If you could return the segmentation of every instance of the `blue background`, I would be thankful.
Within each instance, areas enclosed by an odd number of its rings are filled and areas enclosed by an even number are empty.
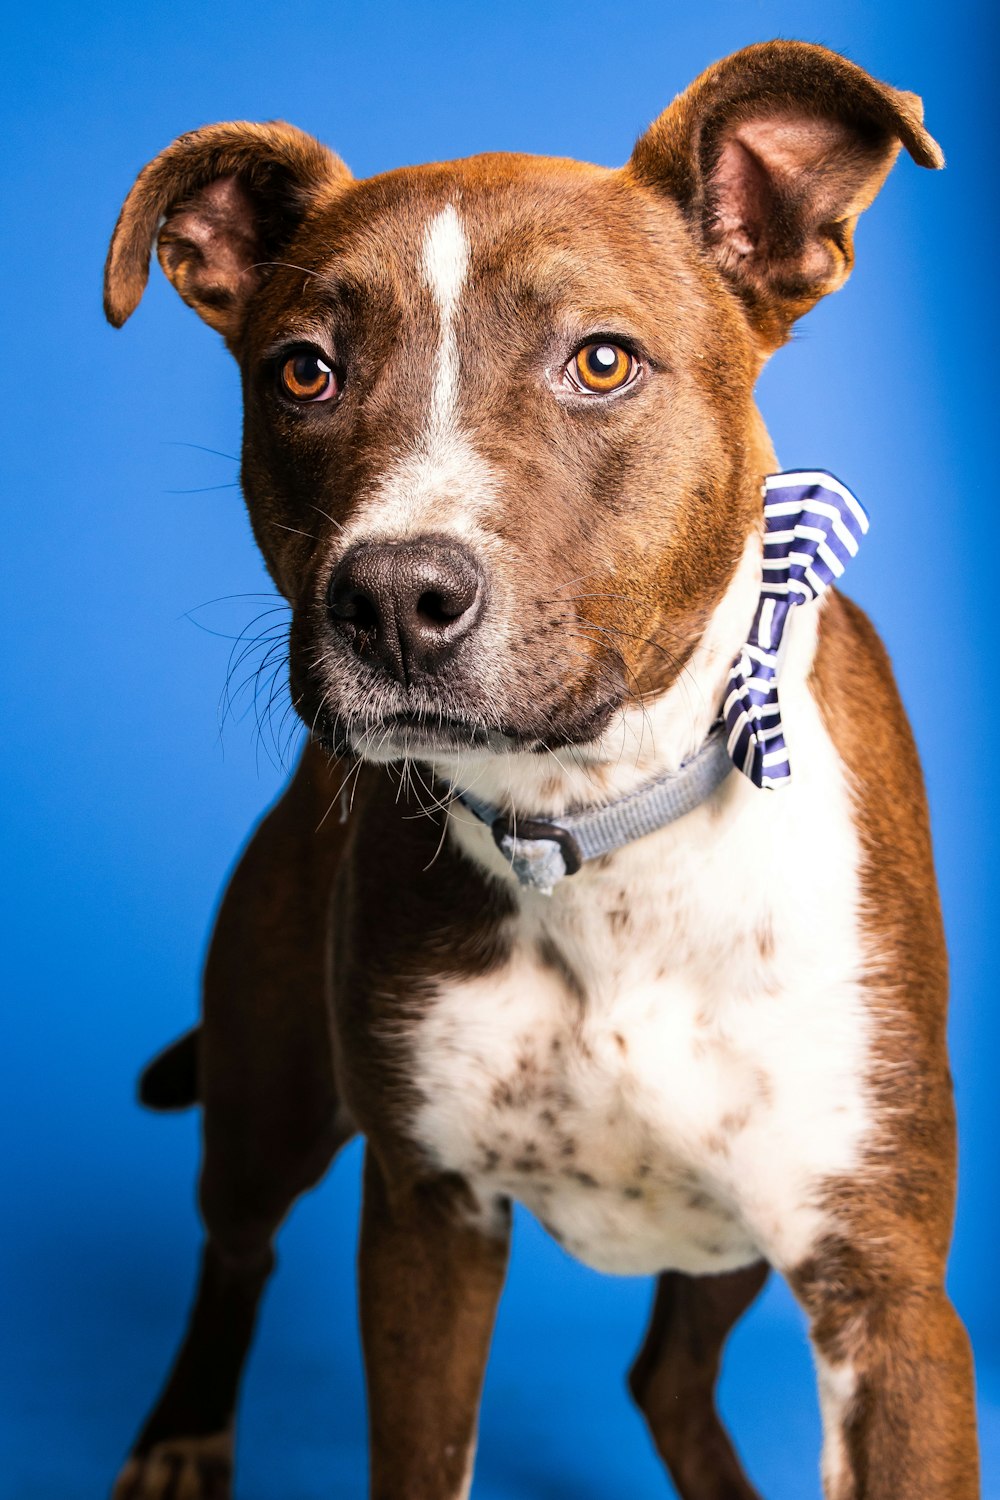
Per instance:
[[[996,276],[994,45],[986,6],[745,0],[603,7],[564,3],[209,6],[181,1],[152,8],[126,4],[18,7],[3,98],[5,357],[0,368],[4,420],[4,825],[3,1183],[0,1493],[14,1500],[101,1497],[165,1369],[185,1313],[195,1265],[197,1117],[152,1118],[132,1103],[137,1066],[195,1016],[199,965],[216,896],[241,841],[283,778],[245,696],[220,737],[217,712],[231,641],[269,599],[236,486],[240,417],[237,372],[219,341],[182,306],[157,271],[136,320],[118,335],[101,321],[100,275],[108,234],[137,169],[180,132],[217,119],[285,117],[323,137],[362,175],[406,163],[501,148],[622,162],[639,130],[706,64],[743,44],[778,34],[825,42],[926,100],[928,122],[950,157],[945,174],[922,173],[904,159],[858,232],[858,268],[848,288],[814,313],[761,379],[760,400],[785,467],[819,463],[844,477],[866,502],[875,524],[847,583],[887,638],[925,760],[953,964],[952,1040],[962,1131],[962,1179],[951,1286],[976,1342],[982,1378],[987,1495],[1000,1495],[1000,1303],[995,1280],[998,1016],[993,958],[997,901],[995,738],[987,695],[996,679],[996,484],[986,437],[995,408],[989,290]],[[582,1500],[667,1493],[621,1379],[645,1321],[650,1284],[601,1278],[576,1266],[522,1218],[486,1390],[477,1496]],[[363,1495],[363,1409],[353,1275],[359,1158],[355,1146],[290,1222],[247,1382],[240,1438],[242,1500]],[[789,1296],[774,1286],[733,1338],[723,1397],[756,1480],[771,1500],[817,1497],[818,1422],[807,1345]]]

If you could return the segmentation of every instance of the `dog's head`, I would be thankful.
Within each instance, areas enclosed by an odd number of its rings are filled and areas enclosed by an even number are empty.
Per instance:
[[[180,138],[142,172],[123,209],[106,266],[106,312],[117,326],[132,313],[144,289],[152,243],[178,293],[224,338],[241,365],[246,400],[242,480],[256,536],[276,584],[292,605],[291,689],[299,714],[320,737],[375,758],[445,754],[456,745],[530,749],[595,743],[631,702],[669,688],[696,645],[760,525],[760,479],[772,462],[751,394],[762,360],[788,337],[792,322],[849,275],[854,223],[880,187],[902,143],[920,165],[940,166],[940,151],[922,127],[920,100],[879,83],[838,55],[808,44],[777,42],[751,47],[710,69],[651,125],[622,170],[507,154],[407,169],[359,182],[317,141],[284,124],[222,124]]]

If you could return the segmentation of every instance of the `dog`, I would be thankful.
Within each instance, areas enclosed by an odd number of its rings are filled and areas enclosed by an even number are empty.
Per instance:
[[[659,1275],[652,1320],[629,1382],[683,1500],[751,1500],[755,1493],[717,1416],[713,1395],[724,1338],[775,1267],[807,1315],[818,1375],[827,1500],[972,1500],[978,1491],[971,1351],[943,1287],[955,1189],[954,1116],[945,1040],[946,960],[920,767],[884,650],[862,612],[830,586],[862,536],[865,516],[844,486],[821,471],[782,477],[752,395],[760,368],[804,313],[850,274],[854,228],[903,147],[921,167],[944,164],[919,102],[819,45],[774,40],[712,65],[650,126],[621,170],[507,153],[403,169],[360,182],[318,141],[285,124],[220,123],[179,138],[143,170],[123,206],[106,264],[106,314],[120,327],[141,300],[153,243],[168,279],[240,361],[245,401],[242,483],[256,540],[290,613],[290,699],[310,732],[288,789],[253,834],[224,897],[207,960],[202,1023],[150,1065],[141,1091],[151,1105],[202,1104],[204,1255],[195,1306],[176,1364],[116,1483],[115,1500],[229,1496],[236,1394],[279,1224],[355,1132],[366,1139],[359,1282],[375,1500],[457,1500],[470,1492],[479,1395],[506,1260],[512,1199],[524,1203],[574,1257],[608,1272]]]

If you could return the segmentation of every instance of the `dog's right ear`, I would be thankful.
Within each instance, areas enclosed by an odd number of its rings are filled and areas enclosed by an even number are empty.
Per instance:
[[[111,242],[105,270],[104,308],[110,323],[119,328],[137,307],[147,282],[150,253],[155,239],[161,266],[183,299],[233,347],[239,336],[248,302],[291,240],[306,213],[321,197],[337,191],[352,179],[345,165],[316,139],[284,123],[235,122],[210,126],[180,137],[142,170],[122,209]]]

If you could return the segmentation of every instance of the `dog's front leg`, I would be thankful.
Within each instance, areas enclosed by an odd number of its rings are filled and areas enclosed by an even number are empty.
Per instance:
[[[875,1285],[860,1283],[844,1256],[833,1247],[803,1268],[792,1281],[810,1314],[824,1428],[823,1479],[827,1500],[978,1500],[979,1490],[972,1365],[968,1337],[942,1286],[915,1284],[910,1277]]]
[[[371,1498],[384,1500],[464,1500],[471,1483],[479,1400],[496,1307],[505,1274],[509,1236],[509,1206],[501,1201],[486,1217],[461,1179],[445,1177],[397,1185],[387,1180],[369,1145],[366,1161],[360,1261],[361,1318],[367,1380],[371,1447]]]

